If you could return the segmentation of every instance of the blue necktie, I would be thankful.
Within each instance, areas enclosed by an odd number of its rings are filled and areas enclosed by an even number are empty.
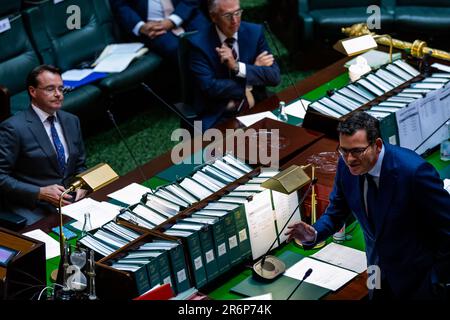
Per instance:
[[[365,175],[368,184],[366,197],[367,201],[367,215],[369,223],[373,231],[374,230],[375,231],[374,219],[377,211],[377,206],[379,202],[378,197],[378,188],[374,180],[372,175],[368,174]]]
[[[55,118],[55,116],[50,116],[46,119],[50,122],[51,126],[51,134],[54,146],[56,151],[57,159],[60,170],[63,175],[64,173],[66,164],[65,161],[65,151],[54,124]]]

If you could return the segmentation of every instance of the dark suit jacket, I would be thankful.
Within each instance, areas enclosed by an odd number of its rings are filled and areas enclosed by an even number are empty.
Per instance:
[[[56,153],[41,121],[35,111],[31,108],[17,113],[0,124],[0,190],[4,205],[7,209],[18,205],[32,209],[36,206],[40,187],[55,184],[59,184],[67,187],[69,178],[86,170],[85,163],[85,152],[78,117],[63,111],[57,111],[57,116],[61,124],[68,147],[68,158],[64,176],[60,173],[57,161]]]
[[[255,66],[254,62],[256,58],[261,52],[266,51],[271,52],[265,39],[262,26],[255,24],[244,22],[241,23],[238,33],[239,61],[246,64],[246,78],[230,76],[230,71],[225,65],[221,63],[215,48],[221,46],[220,40],[218,36],[214,25],[197,33],[190,38],[191,48],[191,61],[190,66],[195,83],[194,94],[194,106],[201,113],[203,122],[203,128],[206,129],[214,125],[220,118],[225,111],[225,107],[230,99],[239,100],[244,99],[246,85],[254,86],[254,91],[265,88],[265,86],[276,86],[280,81],[280,70],[276,63],[269,67]]]
[[[110,0],[111,7],[118,18],[120,23],[124,26],[127,31],[131,33],[136,24],[141,21],[147,21],[148,7],[148,0]],[[197,0],[172,0],[174,8],[173,14],[178,15],[184,21],[191,19],[197,12],[199,5]]]
[[[379,209],[374,215],[375,231],[370,228],[364,208],[359,176],[352,176],[341,157],[339,161],[333,190],[330,196],[330,204],[323,215],[314,226],[318,233],[317,241],[321,241],[341,228],[348,214],[352,212],[360,223],[364,233],[368,265],[378,265],[381,269],[381,276],[386,279],[394,293],[400,297],[428,297],[432,280],[449,281],[450,263],[450,195],[443,187],[443,183],[433,167],[412,151],[384,143],[385,151],[379,183],[380,200]]]

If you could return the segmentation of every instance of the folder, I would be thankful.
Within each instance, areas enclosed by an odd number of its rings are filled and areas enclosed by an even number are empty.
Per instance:
[[[156,259],[154,258],[149,257],[145,258],[131,258],[125,257],[119,260],[118,261],[118,262],[123,264],[128,263],[142,263],[145,265],[147,273],[149,283],[151,288],[161,283],[161,280],[158,269],[158,264]]]
[[[185,235],[181,233],[171,232],[165,234],[169,234],[181,238],[187,250],[188,259],[190,263],[189,271],[191,272],[192,278],[194,282],[195,287],[199,288],[206,285],[207,281],[205,265],[199,235],[199,230],[192,230],[192,233],[189,235]],[[170,230],[174,231],[178,224],[175,224]]]
[[[140,295],[146,292],[151,289],[150,280],[149,282],[148,275],[146,265],[138,264],[130,265],[132,264],[126,264],[115,262],[110,266],[115,269],[124,271],[131,275],[134,280],[138,294]]]

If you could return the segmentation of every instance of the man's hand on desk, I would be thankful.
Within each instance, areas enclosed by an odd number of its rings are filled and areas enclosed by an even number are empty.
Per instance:
[[[61,194],[66,190],[63,186],[54,184],[56,185],[45,186],[47,187],[41,187],[39,192],[38,199],[43,201],[48,202],[57,207],[59,206],[59,201]],[[63,199],[62,203],[63,205],[67,205],[71,203],[72,196],[68,194],[66,194]]]
[[[149,21],[142,25],[139,31],[142,34],[149,37],[151,39],[153,39],[167,32],[167,29],[165,29],[167,26],[167,22],[164,22],[167,20],[162,20],[164,21]],[[173,25],[172,21],[170,23]]]
[[[269,67],[273,65],[274,59],[273,55],[268,53],[267,51],[264,51],[260,54],[259,54],[255,60],[254,65],[257,66],[265,66]]]
[[[303,243],[307,243],[314,242],[316,239],[316,230],[311,226],[305,223],[300,221],[288,226],[288,231],[284,234],[289,236],[287,240],[290,241],[294,238],[299,240]]]

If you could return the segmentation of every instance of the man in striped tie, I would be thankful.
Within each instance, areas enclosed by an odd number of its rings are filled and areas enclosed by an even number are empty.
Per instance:
[[[234,117],[240,112],[252,107],[254,103],[267,97],[266,86],[276,86],[280,81],[280,70],[271,53],[264,36],[263,26],[241,21],[242,11],[239,0],[209,0],[209,7],[210,17],[214,24],[192,36],[190,40],[192,47],[190,66],[195,82],[194,102],[196,109],[202,110],[199,120],[203,120],[203,130],[214,126],[227,119]]]
[[[0,219],[3,212],[13,213],[27,219],[27,224],[32,224],[44,216],[56,212],[60,196],[65,190],[69,181],[73,176],[86,170],[85,163],[85,152],[80,127],[79,119],[74,115],[60,110],[64,101],[63,88],[63,83],[59,69],[48,65],[41,65],[32,70],[27,79],[27,87],[31,102],[29,108],[17,113],[0,124],[0,198],[1,202]],[[81,190],[74,195],[66,195],[63,201],[64,205],[82,198],[87,191]]]

